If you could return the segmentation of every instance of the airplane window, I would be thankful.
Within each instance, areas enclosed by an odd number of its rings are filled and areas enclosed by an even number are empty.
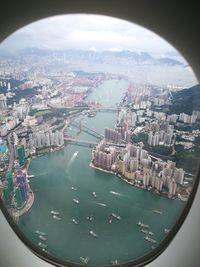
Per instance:
[[[61,263],[70,266],[86,265],[91,266],[132,266],[136,264],[144,264],[144,260],[154,256],[171,240],[178,229],[192,192],[197,173],[200,150],[200,86],[190,66],[177,50],[159,36],[135,24],[111,17],[81,14],[52,17],[35,22],[17,31],[0,44],[0,194],[2,209],[20,237],[39,255],[57,264]]]

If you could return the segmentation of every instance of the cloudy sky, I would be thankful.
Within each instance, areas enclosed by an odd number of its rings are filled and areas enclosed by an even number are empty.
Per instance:
[[[41,20],[24,27],[13,34],[0,45],[0,49],[3,50],[13,51],[27,47],[49,48],[56,49],[80,49],[100,51],[105,50],[112,50],[116,51],[121,50],[129,50],[139,52],[146,51],[155,55],[162,55],[168,52],[175,52],[172,46],[157,35],[146,29],[137,25],[118,19],[104,16],[88,15],[67,15],[63,16],[57,16]]]

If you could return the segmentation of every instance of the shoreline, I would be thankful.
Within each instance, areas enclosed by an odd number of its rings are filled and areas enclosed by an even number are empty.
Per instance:
[[[100,167],[95,166],[92,162],[92,159],[89,165],[91,168],[96,169],[100,171],[101,171],[112,174],[119,178],[130,185],[143,190],[156,194],[163,197],[167,198],[171,200],[181,200],[182,202],[186,202],[187,200],[183,198],[182,198],[181,194],[179,197],[179,195],[175,197],[171,197],[171,198],[166,195],[155,190],[150,190],[153,188],[147,189],[149,188],[145,188],[139,185],[134,184],[130,182],[125,178],[121,175],[116,172],[109,170],[111,171],[102,168]]]
[[[23,215],[27,212],[29,211],[33,204],[35,199],[35,196],[33,191],[28,183],[27,182],[28,186],[28,198],[24,207],[20,209],[17,209],[13,211],[11,211],[13,216],[16,221],[18,221],[18,218]],[[57,147],[51,151],[50,150],[46,153],[42,154],[34,155],[34,157],[32,157],[28,158],[25,164],[23,169],[21,170],[26,174],[26,178],[28,176],[28,172],[30,164],[32,160],[43,155],[55,152],[60,150],[64,148],[66,146],[61,146],[63,147]]]

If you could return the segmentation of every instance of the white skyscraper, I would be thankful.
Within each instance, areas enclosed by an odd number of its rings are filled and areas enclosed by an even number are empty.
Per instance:
[[[45,136],[45,140],[46,146],[50,146],[50,135],[48,131]]]

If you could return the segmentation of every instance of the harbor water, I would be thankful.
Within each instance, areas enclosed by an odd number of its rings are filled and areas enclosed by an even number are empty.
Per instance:
[[[46,233],[47,241],[41,241],[47,245],[46,250],[51,254],[67,261],[81,264],[80,257],[89,258],[88,265],[108,265],[117,260],[120,264],[140,258],[152,250],[152,245],[156,246],[166,237],[165,228],[171,229],[184,208],[184,203],[179,200],[172,200],[159,195],[130,185],[115,175],[97,170],[89,166],[91,159],[91,147],[68,144],[64,149],[38,157],[30,162],[29,174],[35,176],[30,179],[30,184],[35,196],[35,200],[31,209],[19,219],[19,227],[33,243],[37,246],[40,241],[35,231],[38,230]],[[89,98],[99,100],[105,107],[114,106],[119,103],[128,85],[128,81],[120,80],[108,80],[93,91]],[[117,112],[99,112],[94,118],[82,114],[77,120],[100,133],[104,134],[104,127],[113,127],[116,121]],[[78,139],[98,142],[98,139],[71,126],[68,133]],[[158,241],[155,245],[145,239],[146,234],[141,232],[141,227],[136,224],[140,221],[150,226],[148,230],[153,232],[152,238]],[[59,212],[60,220],[54,219],[51,213],[52,209]],[[163,214],[153,213],[154,209],[161,210]],[[112,213],[119,215],[120,219],[113,217]],[[91,235],[90,231],[94,232],[96,236]],[[88,221],[88,217],[93,218]]]

